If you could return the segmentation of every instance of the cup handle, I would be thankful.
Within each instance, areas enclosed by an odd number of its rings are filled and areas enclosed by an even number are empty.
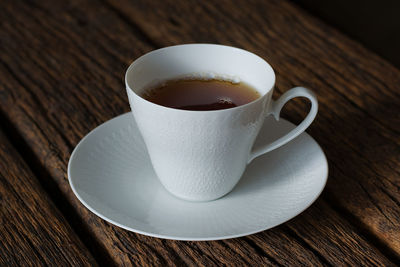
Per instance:
[[[295,87],[286,92],[276,101],[272,101],[272,107],[271,112],[267,115],[272,114],[278,122],[279,121],[280,115],[281,110],[286,103],[290,100],[296,97],[304,97],[309,99],[311,103],[311,108],[308,114],[304,120],[295,128],[291,131],[273,142],[269,144],[264,145],[250,152],[248,163],[257,157],[273,150],[285,144],[293,139],[299,135],[306,130],[315,118],[318,110],[318,105],[317,98],[314,92],[306,88],[302,87]]]

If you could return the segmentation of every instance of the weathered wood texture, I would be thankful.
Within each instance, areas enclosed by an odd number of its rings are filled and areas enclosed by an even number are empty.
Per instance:
[[[61,206],[61,212],[76,219],[71,222],[74,229],[83,227],[83,241],[96,256],[110,264],[197,265],[269,264],[278,265],[391,265],[400,256],[399,223],[400,214],[399,147],[399,96],[400,72],[386,62],[299,9],[284,1],[229,2],[225,1],[94,1],[44,1],[16,1],[4,3],[0,9],[0,93],[1,115],[16,135],[21,137],[26,158],[35,165],[35,172],[42,174],[41,183],[48,185],[49,193]],[[288,223],[265,232],[243,238],[212,242],[182,242],[156,239],[121,230],[98,218],[81,205],[72,193],[67,180],[66,167],[73,148],[82,137],[100,123],[129,110],[124,90],[123,73],[131,61],[146,52],[158,47],[186,42],[211,42],[239,46],[254,52],[268,60],[277,72],[277,95],[296,85],[308,86],[318,93],[321,111],[309,132],[322,145],[328,156],[331,173],[327,188],[321,199],[304,213]],[[284,116],[297,123],[304,116],[307,105],[299,100],[286,106]]]
[[[44,265],[55,266],[90,266],[97,265],[93,258],[70,227],[66,220],[60,213],[40,186],[38,181],[24,162],[5,137],[0,129],[0,245],[0,266],[40,266]]]

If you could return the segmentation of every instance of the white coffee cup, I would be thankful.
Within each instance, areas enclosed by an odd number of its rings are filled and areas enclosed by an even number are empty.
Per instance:
[[[247,165],[255,158],[285,144],[303,132],[312,122],[317,114],[318,106],[316,96],[311,90],[301,87],[294,88],[286,92],[276,102],[271,99],[275,81],[274,71],[268,63],[257,55],[244,50],[232,47],[212,44],[187,44],[168,47],[156,50],[142,56],[133,62],[127,70],[125,78],[127,92],[132,112],[145,143],[155,171],[160,181],[169,192],[182,199],[193,201],[207,201],[219,198],[231,191],[240,179]],[[165,107],[148,101],[140,96],[144,90],[164,81],[188,77],[209,78],[243,81],[250,85],[260,93],[261,97],[250,103],[229,109],[206,111],[190,111]],[[272,114],[278,121],[281,109],[285,103],[295,97],[307,97],[311,102],[311,110],[304,120],[292,131],[273,142],[253,150],[252,147],[266,116]]]

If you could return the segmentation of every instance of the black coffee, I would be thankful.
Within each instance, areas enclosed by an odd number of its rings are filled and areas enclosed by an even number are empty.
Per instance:
[[[261,96],[255,89],[244,83],[234,83],[226,81],[216,80],[171,80],[158,87],[147,90],[142,94],[142,97],[151,102],[167,107],[188,110],[196,110],[201,111],[226,109],[246,104],[255,100]]]

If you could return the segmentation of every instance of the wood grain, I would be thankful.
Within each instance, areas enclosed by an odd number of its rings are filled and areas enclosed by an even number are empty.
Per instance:
[[[107,3],[96,1],[53,1],[7,2],[0,11],[0,92],[1,114],[23,140],[27,158],[43,167],[35,167],[37,173],[45,173],[41,182],[60,194],[51,194],[54,199],[67,202],[61,211],[82,221],[73,223],[74,228],[84,225],[95,243],[106,255],[109,264],[158,265],[300,265],[372,265],[389,266],[398,256],[398,228],[399,199],[398,160],[398,115],[389,112],[397,107],[399,72],[387,63],[325,25],[285,2],[270,1],[233,4],[229,2],[212,5],[208,2],[182,2],[178,5],[171,1],[111,1]],[[285,225],[245,238],[211,242],[182,242],[156,239],[124,231],[103,221],[84,208],[75,197],[69,187],[66,174],[66,167],[72,149],[83,136],[100,123],[129,110],[123,86],[123,73],[131,60],[156,47],[185,42],[208,42],[229,44],[242,47],[257,53],[268,60],[277,71],[277,95],[295,85],[306,85],[317,91],[321,105],[320,112],[309,133],[325,148],[330,162],[331,172],[328,188],[321,199],[304,214]],[[285,116],[295,122],[300,121],[307,107],[305,103],[297,101],[285,107]]]
[[[60,213],[38,183],[37,179],[7,140],[2,131],[0,131],[0,242],[0,266],[40,266],[44,265],[57,266],[95,266],[96,262],[70,227],[66,220]]]

